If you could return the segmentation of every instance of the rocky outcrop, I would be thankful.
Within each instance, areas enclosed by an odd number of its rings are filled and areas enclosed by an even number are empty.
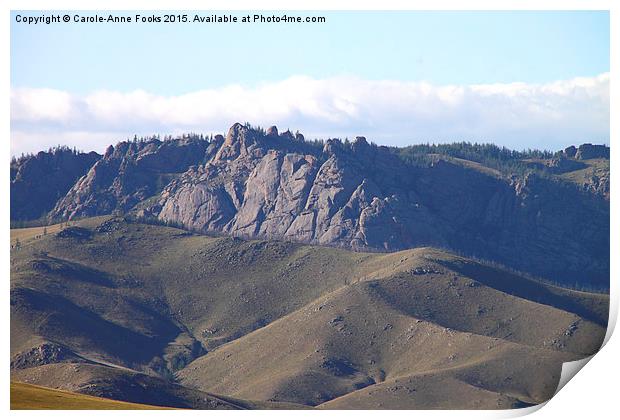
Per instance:
[[[578,147],[572,146],[567,147],[562,151],[562,155],[568,158],[581,160],[601,158],[604,159],[610,159],[610,148],[605,145],[594,145],[590,143],[584,143]]]
[[[138,142],[121,142],[115,147],[109,146],[103,157],[92,166],[86,175],[80,178],[62,199],[58,201],[50,213],[50,219],[68,219],[80,216],[108,214],[114,211],[127,211],[137,204],[159,192],[175,175],[187,171],[190,166],[204,162],[208,143],[192,137],[162,142],[158,139]]]
[[[11,165],[10,208],[12,221],[30,220],[45,216],[54,206],[57,201],[66,194],[69,189],[75,184],[76,180],[85,174],[88,170],[101,156],[94,152],[86,153],[80,153],[64,148],[60,148],[47,152],[42,152],[16,160]]]
[[[599,174],[594,173],[587,177],[583,183],[582,186],[585,191],[589,191],[596,195],[605,197],[608,201],[610,198],[610,175],[607,171],[607,173]]]
[[[11,359],[11,369],[23,369],[55,363],[66,362],[84,362],[84,359],[80,357],[66,347],[53,343],[45,342],[28,350],[15,355]]]
[[[550,169],[552,173],[556,174],[560,174],[573,171],[582,169],[588,166],[577,160],[572,159],[568,159],[563,156],[560,156],[555,158],[547,160],[545,163],[548,169]]]
[[[595,145],[588,143],[579,146],[575,154],[575,158],[580,160],[593,159],[610,159],[610,148],[604,145]]]
[[[570,158],[574,158],[577,152],[577,148],[573,145],[571,145],[563,150],[563,155],[566,157]]]

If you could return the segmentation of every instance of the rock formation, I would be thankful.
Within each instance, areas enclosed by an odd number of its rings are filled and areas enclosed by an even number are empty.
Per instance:
[[[95,152],[85,153],[78,153],[65,148],[61,148],[48,152],[42,152],[16,160],[11,165],[11,184],[10,188],[11,220],[32,220],[46,215],[54,206],[58,200],[66,194],[69,189],[73,186],[77,179],[84,175],[89,169],[101,156]]]
[[[588,188],[533,173],[523,176],[505,176],[480,166],[468,165],[440,156],[434,157],[431,165],[408,164],[391,149],[370,144],[362,136],[351,143],[331,139],[321,147],[287,131],[279,133],[275,125],[265,132],[235,123],[225,137],[217,136],[209,142],[196,139],[159,140],[137,143],[124,142],[108,149],[105,154],[56,205],[50,214],[54,218],[89,216],[121,211],[198,231],[252,238],[264,238],[333,246],[366,251],[392,251],[421,246],[443,247],[467,255],[493,261],[565,284],[602,285],[609,281],[609,215],[608,184],[599,176]],[[578,149],[568,150],[546,166],[560,174],[583,166],[575,160],[605,155],[604,146],[581,145]]]
[[[54,220],[101,214],[108,214],[116,210],[127,211],[137,204],[157,193],[166,184],[175,173],[184,172],[191,166],[202,162],[207,148],[206,142],[195,139],[180,139],[163,142],[157,139],[144,142],[122,142],[115,147],[109,146],[103,157],[93,165],[85,176],[81,177],[62,199],[58,201],[50,213],[50,219]]]

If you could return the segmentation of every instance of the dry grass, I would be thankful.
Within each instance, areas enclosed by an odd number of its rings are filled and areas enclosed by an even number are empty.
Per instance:
[[[26,228],[18,228],[10,230],[10,235],[11,245],[15,244],[16,240],[18,240],[23,244],[41,239],[47,235],[51,235],[59,232],[65,227],[78,225],[78,222],[60,223],[51,225]],[[99,222],[106,219],[108,216],[98,217],[90,218],[79,223],[81,225],[90,222]]]
[[[587,164],[587,167],[582,169],[573,171],[560,175],[560,178],[579,184],[586,182],[594,175],[599,177],[608,176],[610,169],[610,161],[607,159],[590,159],[582,161]]]
[[[131,403],[90,396],[81,394],[17,382],[11,382],[10,387],[10,406],[11,410],[150,410],[169,409],[167,408]]]
[[[11,229],[10,234],[11,243],[13,246],[18,239],[22,244],[33,240],[38,239],[44,235],[44,233],[51,234],[58,233],[61,229],[61,225],[64,226],[64,224],[57,224],[53,225],[28,228]]]

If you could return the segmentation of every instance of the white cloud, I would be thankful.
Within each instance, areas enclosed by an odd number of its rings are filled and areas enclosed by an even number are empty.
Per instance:
[[[68,120],[72,115],[72,99],[70,94],[63,91],[51,89],[41,89],[19,88],[11,90],[11,119],[16,121],[24,120],[34,122],[49,120],[49,121],[64,122]]]
[[[422,141],[489,141],[518,149],[532,147],[558,149],[567,145],[586,141],[609,142],[609,73],[595,77],[574,79],[543,84],[516,83],[461,86],[435,86],[425,82],[377,81],[347,77],[320,79],[299,76],[251,87],[233,85],[174,96],[162,96],[139,90],[131,92],[99,91],[83,96],[50,89],[13,89],[11,93],[12,149],[15,153],[38,150],[42,144],[79,143],[80,135],[85,139],[80,148],[102,150],[106,145],[137,134],[195,132],[223,132],[236,121],[298,129],[308,137],[350,137],[361,134],[381,144],[404,145]]]

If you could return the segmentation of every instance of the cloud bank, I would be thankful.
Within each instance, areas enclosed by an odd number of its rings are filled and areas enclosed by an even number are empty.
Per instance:
[[[491,142],[517,149],[534,148],[560,149],[570,144],[588,142],[609,143],[609,72],[595,77],[574,79],[544,84],[517,83],[458,86],[437,86],[424,82],[378,81],[347,77],[316,79],[300,76],[250,87],[233,85],[174,96],[162,96],[139,90],[128,92],[101,90],[83,96],[52,89],[14,88],[11,92],[11,150],[13,154],[32,152],[58,144],[65,144],[87,150],[102,150],[108,145],[137,135],[160,134],[179,134],[183,132],[222,133],[234,122],[248,122],[264,126],[273,125],[300,131],[310,138],[349,137],[364,135],[375,143],[398,146],[422,142],[472,141]]]

